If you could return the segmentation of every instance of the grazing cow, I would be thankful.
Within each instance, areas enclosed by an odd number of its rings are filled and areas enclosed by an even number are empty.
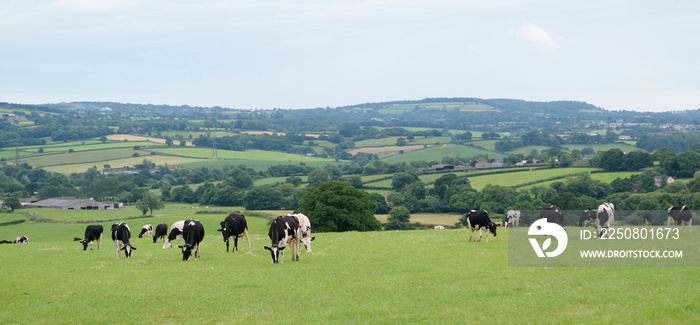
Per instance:
[[[671,226],[673,222],[674,223],[683,227],[687,224],[690,228],[691,233],[692,231],[692,214],[690,210],[687,206],[683,205],[677,205],[671,206],[668,210],[668,218],[667,225]]]
[[[434,229],[437,230],[443,230],[445,229],[444,226],[440,225],[434,226]]]
[[[139,235],[137,236],[140,238],[141,238],[145,235],[146,236],[151,237],[152,235],[153,228],[151,224],[148,224],[143,226]]]
[[[93,241],[97,241],[98,251],[101,246],[101,242],[103,231],[103,225],[90,225],[86,227],[84,237],[81,241],[79,242],[83,244],[83,250],[87,250],[88,245],[91,251],[93,247]]]
[[[182,250],[183,256],[183,261],[187,261],[192,255],[192,251],[194,250],[194,260],[199,259],[201,256],[199,250],[201,241],[203,240],[205,234],[203,225],[197,220],[185,220],[183,228],[183,238],[186,244],[177,246]]]
[[[15,244],[19,243],[23,244],[30,243],[30,242],[27,236],[23,236],[21,237],[15,237],[17,238],[13,241],[3,240],[0,241],[0,244]]]
[[[311,246],[311,242],[316,238],[311,236],[311,226],[309,218],[305,214],[297,213],[290,216],[296,217],[299,225],[298,231],[298,235],[297,237],[300,242],[304,244],[305,249],[307,253],[312,253]],[[296,260],[298,261],[299,257],[297,256]]]
[[[546,218],[548,223],[555,223],[560,225],[563,223],[564,217],[563,211],[558,207],[551,205],[545,208],[540,212],[539,219],[544,218]]]
[[[597,210],[586,210],[582,212],[578,225],[578,226],[582,227],[589,226],[590,224],[595,222],[597,225],[598,219],[597,221],[598,215]]]
[[[121,258],[121,250],[124,250],[126,258],[130,258],[132,250],[136,250],[136,248],[130,245],[130,229],[128,225],[124,222],[120,222],[112,225],[111,229],[111,233],[112,239],[115,244],[116,254],[116,258],[119,259]]]
[[[226,217],[224,221],[220,222],[221,228],[217,230],[223,234],[223,240],[226,244],[226,250],[228,253],[229,249],[230,238],[233,237],[234,239],[234,246],[231,252],[235,252],[238,251],[237,244],[239,238],[245,237],[247,241],[249,250],[248,251],[248,255],[252,255],[252,251],[250,243],[250,238],[248,232],[247,226],[247,222],[243,214],[233,213]]]
[[[268,235],[271,241],[271,247],[265,246],[265,250],[271,251],[272,263],[279,263],[280,261],[279,256],[282,251],[282,263],[284,263],[284,250],[288,241],[292,245],[293,261],[295,254],[295,240],[298,233],[298,219],[295,217],[286,215],[278,217],[271,223]],[[296,244],[298,247],[298,242]]]
[[[22,244],[30,243],[30,242],[27,236],[24,236],[20,237],[16,237],[16,239],[14,241],[15,244],[19,243]]]
[[[183,230],[184,226],[184,220],[183,220],[173,223],[170,229],[170,232],[162,247],[163,249],[167,249],[171,247],[172,245],[172,241],[177,239],[179,244],[180,239],[182,239]]]
[[[614,213],[615,211],[613,203],[603,203],[598,207],[597,212],[598,225],[597,226],[598,238],[603,238],[607,237],[607,231],[610,227],[614,221]],[[603,228],[607,229],[604,234]]]
[[[153,243],[156,243],[157,240],[160,239],[164,242],[166,237],[168,228],[167,229],[167,224],[163,223],[162,224],[158,224],[155,229],[155,234],[153,237]]]
[[[651,213],[647,211],[643,213],[642,218],[645,226],[653,226],[653,217]]]
[[[494,237],[497,236],[496,232],[497,224],[493,223],[489,217],[487,210],[472,210],[467,213],[467,223],[469,228],[471,232],[470,237],[470,241],[474,239],[474,231],[478,229],[479,231],[479,239],[476,241],[480,241],[482,237],[482,228],[487,228],[486,237],[486,242],[488,242],[488,235],[490,231]]]
[[[506,213],[506,221],[504,224],[506,228],[511,227],[518,227],[521,214],[521,212],[517,210],[508,210]]]

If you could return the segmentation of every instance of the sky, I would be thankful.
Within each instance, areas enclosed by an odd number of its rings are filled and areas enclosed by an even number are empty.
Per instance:
[[[32,104],[80,101],[110,101],[126,103],[210,106],[250,109],[337,107],[362,103],[444,97],[510,98],[537,101],[577,100],[610,110],[658,111],[700,109],[700,1],[592,0],[301,0],[297,1],[147,0],[0,0],[0,102]]]

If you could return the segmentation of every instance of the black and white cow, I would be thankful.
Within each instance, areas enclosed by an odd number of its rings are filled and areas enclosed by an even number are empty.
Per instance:
[[[155,234],[153,237],[153,243],[156,243],[158,239],[160,239],[164,242],[166,237],[168,233],[167,234],[168,229],[167,224],[163,223],[162,224],[158,224],[155,229]]]
[[[170,232],[162,247],[163,249],[167,249],[171,247],[172,245],[172,241],[174,240],[178,240],[178,245],[182,237],[185,220],[181,220],[176,222],[171,225]]]
[[[86,227],[84,237],[84,238],[79,242],[83,244],[83,250],[87,250],[88,246],[92,251],[93,246],[93,242],[96,241],[99,250],[101,246],[101,242],[103,231],[103,225],[90,225]]]
[[[692,214],[690,210],[687,206],[683,205],[673,205],[668,210],[668,218],[667,225],[669,226],[675,223],[677,225],[683,227],[687,224],[690,228],[691,233],[692,231]]]
[[[645,226],[653,226],[653,215],[648,211],[647,211],[642,214],[642,216],[643,222]]]
[[[467,213],[467,223],[470,230],[470,241],[474,240],[474,231],[479,229],[479,239],[476,241],[480,241],[483,236],[482,233],[482,228],[485,228],[487,230],[486,235],[486,242],[488,242],[488,238],[489,232],[493,234],[494,237],[497,236],[496,230],[497,226],[489,217],[487,210],[472,210]]]
[[[183,256],[183,261],[187,261],[192,255],[194,250],[194,260],[198,259],[201,257],[199,249],[200,248],[200,244],[204,237],[205,233],[203,225],[197,220],[184,220],[183,233],[183,238],[186,244],[177,246],[182,250]]]
[[[584,210],[581,215],[578,225],[578,226],[583,227],[588,226],[593,223],[596,224],[598,223],[598,214],[597,210]]]
[[[22,244],[31,243],[26,235],[21,237],[15,237],[17,238],[13,241],[3,240],[0,241],[0,244],[15,244],[19,243]]]
[[[121,251],[124,250],[126,258],[131,257],[131,251],[137,249],[130,244],[130,229],[128,225],[124,222],[120,222],[112,225],[111,230],[111,235],[115,245],[116,253],[116,258],[119,259],[121,258]]]
[[[518,227],[521,214],[521,212],[517,210],[508,210],[506,213],[506,219],[504,225],[506,228],[511,227]]]
[[[311,245],[311,241],[315,240],[315,237],[311,237],[311,226],[309,218],[305,214],[298,213],[290,215],[296,217],[299,225],[298,232],[297,236],[299,240],[304,246],[307,253],[312,253]],[[297,255],[297,261],[300,259]]]
[[[298,248],[298,242],[296,238],[299,226],[297,217],[286,215],[278,217],[271,223],[268,235],[271,241],[271,247],[266,246],[263,248],[271,252],[272,263],[279,263],[280,261],[279,254],[282,253],[282,263],[284,263],[284,249],[286,248],[286,244],[289,242],[292,247],[293,260],[296,255],[295,252],[295,243]]]
[[[606,238],[608,231],[607,231],[613,223],[614,219],[615,209],[613,203],[603,203],[598,207],[597,212],[597,216],[598,222],[597,226],[598,238]],[[604,232],[603,229],[607,229]]]
[[[234,246],[231,252],[239,251],[237,247],[239,237],[240,238],[245,237],[247,241],[249,250],[248,251],[248,255],[252,255],[252,251],[250,242],[250,238],[248,233],[247,222],[243,214],[233,213],[226,217],[224,221],[220,222],[221,228],[217,230],[223,234],[223,240],[226,244],[226,251],[229,252],[229,243],[232,236],[234,239]]]
[[[561,225],[562,225],[564,219],[564,215],[562,210],[559,207],[551,205],[542,210],[540,213],[539,218],[546,218],[548,223],[555,223]]]
[[[137,236],[141,239],[144,235],[150,237],[152,236],[153,226],[150,224],[148,224],[143,226],[139,235]]]

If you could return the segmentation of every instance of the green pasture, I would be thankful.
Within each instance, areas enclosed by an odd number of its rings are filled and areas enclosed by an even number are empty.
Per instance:
[[[415,141],[409,142],[408,143],[409,145],[418,144],[425,144],[429,145],[436,144],[447,144],[451,142],[452,141],[451,137],[431,137],[425,138],[419,137],[414,140]]]
[[[217,152],[219,159],[246,160],[263,160],[281,162],[285,161],[296,162],[329,161],[334,161],[333,159],[316,157],[310,156],[271,151],[257,150],[235,151],[218,149]],[[208,148],[194,148],[179,147],[175,148],[163,148],[155,149],[152,151],[168,155],[207,159],[212,157],[212,149]]]
[[[488,155],[489,158],[496,159],[502,159],[507,155],[505,155],[472,147],[459,145],[443,145],[439,146],[433,146],[425,149],[414,151],[383,159],[381,160],[390,164],[401,162],[417,161],[440,161],[442,157],[453,157],[470,158],[479,155]]]
[[[618,178],[628,178],[633,175],[639,174],[642,172],[603,172],[599,173],[594,173],[590,174],[591,179],[598,180],[607,183],[609,183]],[[555,182],[560,182],[564,181],[564,177],[558,179],[548,180],[524,186],[518,187],[519,190],[529,189],[533,187],[544,186],[546,187]]]
[[[239,242],[240,253],[227,253],[217,228],[226,215],[222,214],[184,214],[126,221],[132,228],[132,245],[137,248],[131,258],[116,259],[113,243],[104,235],[101,250],[83,251],[81,244],[71,240],[83,235],[86,224],[26,223],[0,227],[0,240],[27,235],[33,243],[0,245],[0,296],[3,300],[3,322],[8,324],[31,323],[69,324],[115,323],[202,324],[254,323],[375,324],[467,324],[472,323],[577,324],[630,323],[695,324],[700,317],[700,285],[695,268],[515,267],[508,267],[508,230],[501,229],[487,242],[470,242],[466,229],[440,230],[328,233],[314,233],[313,253],[301,252],[301,261],[292,262],[288,251],[285,263],[273,264],[263,246],[269,246],[267,219],[247,215],[253,253],[247,256],[245,240]],[[163,249],[149,238],[137,238],[142,224],[170,223],[194,217],[203,222],[206,234],[201,246],[202,259],[183,262],[177,248]],[[113,222],[100,223],[108,229]]]
[[[202,167],[213,168],[222,168],[226,166],[233,166],[237,167],[243,165],[246,167],[251,168],[257,171],[263,171],[275,165],[301,164],[302,163],[306,166],[319,168],[328,165],[338,165],[346,163],[348,161],[342,161],[338,162],[332,161],[314,161],[304,162],[286,161],[264,160],[238,159],[205,159],[197,160],[193,159],[193,162],[180,164],[177,165],[184,168],[198,168]]]
[[[94,164],[95,163],[109,163],[116,160],[131,157],[136,151],[142,156],[148,157],[150,156],[148,151],[138,150],[134,150],[131,148],[117,148],[113,149],[109,149],[90,151],[85,151],[69,153],[70,152],[41,155],[22,159],[23,161],[36,168],[61,165],[78,165],[86,163]],[[121,167],[121,165],[112,165],[112,167]],[[138,160],[140,162],[146,158],[142,158]]]
[[[633,151],[646,151],[642,149],[631,145],[626,143],[615,142],[615,143],[604,144],[590,145],[578,145],[570,144],[564,145],[571,150],[577,149],[581,150],[587,147],[593,148],[595,152],[606,151],[612,149],[618,149],[626,153]]]
[[[88,168],[97,167],[99,170],[104,164],[108,164],[113,168],[129,168],[137,164],[141,164],[144,160],[148,160],[159,166],[162,165],[173,165],[180,166],[194,162],[201,161],[201,159],[172,156],[150,155],[146,152],[138,151],[143,153],[138,157],[122,158],[114,157],[90,162],[66,164],[67,165],[55,165],[41,168],[45,170],[65,174],[85,172]]]
[[[564,177],[584,172],[589,172],[600,169],[594,168],[575,167],[577,168],[566,168],[546,169],[527,171],[523,171],[507,173],[469,177],[470,182],[472,187],[480,192],[487,184],[496,185],[517,187],[519,185],[555,177]]]

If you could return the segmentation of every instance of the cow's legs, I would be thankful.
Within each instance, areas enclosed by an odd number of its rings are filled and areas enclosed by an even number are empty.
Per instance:
[[[250,237],[249,237],[247,229],[246,230],[245,228],[243,233],[246,238],[248,245],[248,251],[247,255],[252,255],[251,243],[250,242]]]
[[[116,252],[116,258],[119,259],[121,258],[121,254],[120,253],[121,249],[119,241],[114,241]]]
[[[97,238],[97,242],[98,250],[99,250],[101,246],[102,234],[100,234],[101,235]]]

